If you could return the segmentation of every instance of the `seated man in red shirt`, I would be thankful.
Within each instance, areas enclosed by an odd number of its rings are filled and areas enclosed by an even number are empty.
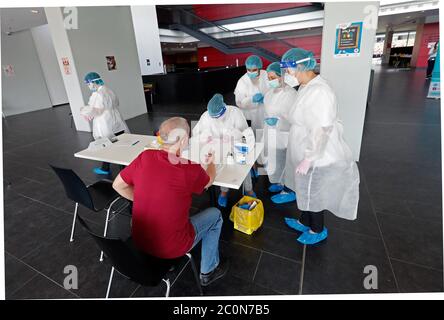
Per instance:
[[[205,171],[200,164],[193,163],[180,157],[181,150],[187,146],[190,129],[185,118],[175,117],[162,122],[159,132],[162,141],[162,150],[147,150],[140,154],[129,166],[122,170],[113,183],[114,189],[122,196],[133,202],[132,219],[132,235],[135,245],[141,250],[151,255],[161,258],[170,259],[182,256],[188,252],[202,240],[201,269],[200,279],[202,285],[206,286],[225,275],[228,269],[228,261],[219,260],[219,238],[223,221],[220,211],[216,208],[209,208],[189,218],[189,214],[193,193],[200,194],[213,183],[216,173],[216,169],[211,154],[207,159],[207,167]]]

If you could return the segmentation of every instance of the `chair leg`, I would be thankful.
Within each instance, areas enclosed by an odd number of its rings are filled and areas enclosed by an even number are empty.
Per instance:
[[[108,299],[111,286],[113,278],[114,271],[114,267],[112,267],[109,280],[106,296],[106,299]]]
[[[169,279],[165,280],[166,279],[161,279],[166,283],[167,289],[166,287],[166,292],[165,297],[167,297],[168,298],[170,294],[170,289],[171,287]]]
[[[75,208],[73,220],[71,234],[70,238],[70,242],[73,242],[74,240],[73,235],[74,237],[75,226],[77,214],[78,208],[78,203],[76,203]]]
[[[103,236],[106,237],[108,225],[109,220],[109,216],[111,209],[112,206],[108,206],[110,207],[107,209],[106,219],[105,223],[104,232]],[[103,259],[103,251],[101,251],[100,260],[102,263]]]
[[[203,292],[198,273],[197,268],[195,264],[194,260],[191,254],[189,253],[186,254],[190,261],[192,269],[196,282],[197,285],[199,290],[200,295],[203,296]]]

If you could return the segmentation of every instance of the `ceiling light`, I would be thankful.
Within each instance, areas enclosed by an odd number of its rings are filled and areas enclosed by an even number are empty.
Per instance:
[[[40,12],[37,10],[30,10],[30,12],[34,14],[38,14]]]

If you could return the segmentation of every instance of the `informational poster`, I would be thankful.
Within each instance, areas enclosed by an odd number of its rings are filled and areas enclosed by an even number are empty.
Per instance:
[[[428,98],[440,99],[440,45],[438,44],[437,56],[436,57],[434,66],[432,74],[431,81],[427,97]]]
[[[3,66],[3,68],[4,72],[7,77],[11,77],[15,75],[15,73],[14,69],[12,65],[7,65]]]
[[[64,69],[64,73],[67,75],[70,75],[71,73],[70,63],[68,57],[62,57],[62,64]]]
[[[107,66],[109,71],[117,70],[116,69],[116,63],[115,56],[106,56]]]
[[[337,25],[336,32],[336,39],[334,56],[335,58],[350,57],[356,57],[360,55],[361,44],[362,28],[363,22],[353,22],[351,23],[345,23]]]

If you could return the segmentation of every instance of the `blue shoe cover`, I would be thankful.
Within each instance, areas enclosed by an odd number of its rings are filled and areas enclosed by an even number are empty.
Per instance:
[[[227,205],[228,200],[228,196],[223,196],[220,194],[218,198],[218,205],[221,207],[226,207]]]
[[[280,204],[292,202],[296,200],[296,195],[294,192],[290,192],[282,191],[282,192],[271,197],[272,202],[276,204]]]
[[[110,173],[109,171],[105,171],[100,168],[94,168],[93,171],[95,174],[102,175],[109,175]]]
[[[297,231],[305,233],[306,232],[310,230],[310,228],[304,225],[297,220],[297,219],[285,217],[285,221],[288,227],[289,227]]]
[[[268,188],[269,192],[276,193],[281,192],[284,188],[285,187],[281,184],[273,184]]]
[[[320,233],[316,233],[314,234],[309,231],[305,232],[296,240],[302,244],[307,245],[313,245],[318,243],[326,239],[328,235],[328,230],[324,227],[323,231]]]

